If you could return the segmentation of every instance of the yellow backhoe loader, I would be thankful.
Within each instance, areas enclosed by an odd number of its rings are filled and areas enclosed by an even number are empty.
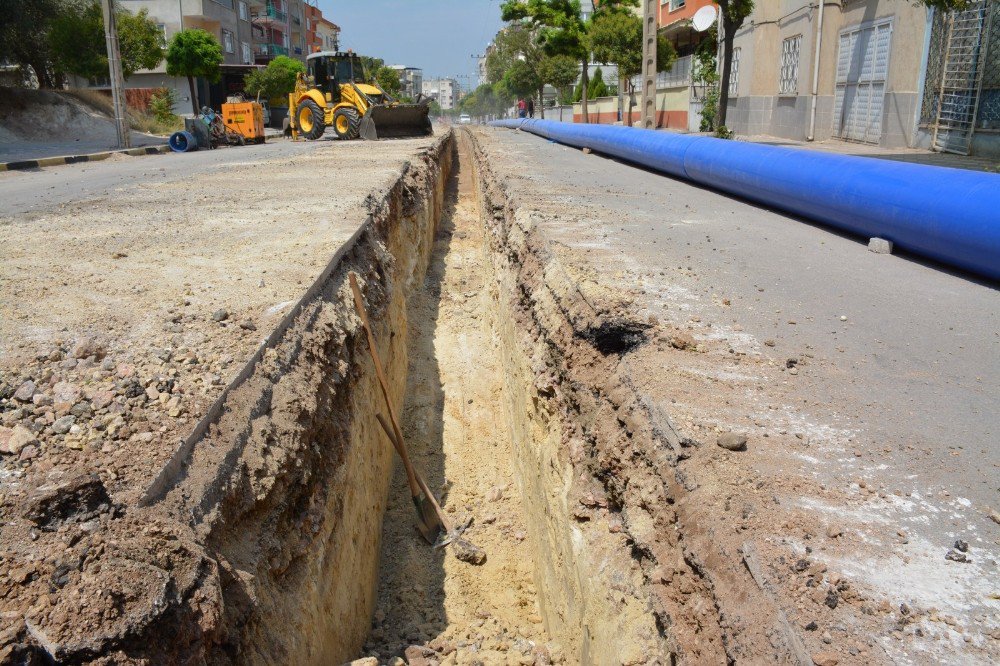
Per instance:
[[[425,103],[401,104],[373,82],[367,82],[360,58],[354,53],[332,52],[316,52],[307,56],[307,74],[297,76],[296,89],[289,96],[289,119],[293,137],[301,136],[312,141],[322,137],[327,127],[331,127],[339,139],[355,139],[359,137],[368,140],[409,137],[430,136],[433,132],[429,116],[429,98]]]

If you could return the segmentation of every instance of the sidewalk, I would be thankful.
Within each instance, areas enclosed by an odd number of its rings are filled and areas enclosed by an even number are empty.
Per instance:
[[[777,146],[817,150],[832,153],[899,161],[954,168],[1000,173],[1000,162],[990,158],[933,152],[921,149],[905,148],[886,148],[878,146],[844,141],[833,139],[815,142],[809,142],[764,135],[751,135],[749,136],[737,136],[736,140]]]

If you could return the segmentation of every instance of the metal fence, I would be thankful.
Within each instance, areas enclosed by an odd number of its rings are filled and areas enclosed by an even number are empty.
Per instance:
[[[691,84],[691,75],[693,56],[689,55],[678,58],[669,70],[657,73],[656,85],[657,89],[687,86]],[[641,90],[642,76],[636,76],[632,78],[632,83],[636,91]]]
[[[920,123],[932,132],[934,149],[968,155],[974,132],[1000,131],[1000,0],[974,0],[966,10],[955,12],[934,12],[921,111]]]

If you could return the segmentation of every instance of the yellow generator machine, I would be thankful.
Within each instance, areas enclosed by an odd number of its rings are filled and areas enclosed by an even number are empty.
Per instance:
[[[359,57],[355,53],[330,52],[311,53],[307,58],[307,76],[298,76],[295,89],[289,96],[289,118],[293,137],[300,135],[309,140],[320,139],[329,125],[340,139],[354,139],[360,137],[366,140],[426,136],[433,134],[429,113],[429,100],[419,104],[402,104],[390,96],[375,83],[368,83]]]
[[[222,105],[222,116],[225,127],[228,131],[239,135],[247,143],[264,143],[265,139],[263,116],[263,109],[260,103],[251,101],[243,102],[231,99]]]

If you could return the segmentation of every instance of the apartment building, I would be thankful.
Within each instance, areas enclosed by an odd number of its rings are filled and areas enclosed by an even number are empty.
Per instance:
[[[325,17],[320,16],[317,20],[315,30],[316,36],[320,50],[329,51],[338,51],[340,48],[340,27]]]
[[[401,96],[415,100],[423,91],[423,78],[422,69],[418,68],[401,65],[393,65],[390,67],[398,72],[401,85]]]
[[[204,81],[197,81],[197,94],[201,104],[208,104],[226,93],[242,90],[242,78],[254,61],[253,55],[254,27],[251,21],[250,6],[246,0],[119,0],[123,8],[134,13],[146,8],[150,17],[161,29],[167,42],[180,30],[198,28],[207,31],[218,39],[223,51],[222,80],[213,86]],[[187,79],[166,76],[166,63],[162,62],[157,68],[136,72],[126,82],[126,90],[149,91],[158,88],[172,88],[177,91],[178,102],[175,113],[192,113],[189,85]],[[107,82],[98,81],[94,87],[107,87]]]
[[[926,47],[934,11],[908,0],[845,0],[840,4],[829,2],[819,6],[809,0],[786,0],[759,4],[735,37],[727,126],[741,134],[764,134],[800,140],[836,138],[891,147],[918,145],[917,124],[924,81]]]
[[[442,78],[438,79],[431,79],[422,81],[422,94],[426,97],[430,97],[437,101],[443,110],[448,110],[454,108],[457,100],[456,95],[458,88],[457,82],[453,79],[447,78]]]
[[[254,43],[254,59],[257,64],[266,64],[279,55],[293,57],[304,61],[310,50],[307,41],[307,26],[305,20],[306,8],[310,6],[303,0],[249,0],[252,20],[255,28]]]

